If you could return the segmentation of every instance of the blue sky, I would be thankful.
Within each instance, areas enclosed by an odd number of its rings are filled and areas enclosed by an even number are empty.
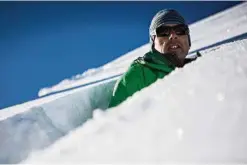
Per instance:
[[[74,75],[81,73],[90,68],[98,67],[148,42],[148,28],[151,20],[155,13],[160,10],[166,8],[173,8],[179,11],[185,18],[189,24],[206,17],[212,14],[240,3],[241,2],[221,1],[215,2],[211,1],[199,2],[200,1],[148,2],[82,2],[77,1],[73,2],[49,2],[45,1],[37,2],[20,2],[0,2],[0,109],[13,105],[22,103],[36,98],[40,88],[54,85],[66,78],[70,78]]]

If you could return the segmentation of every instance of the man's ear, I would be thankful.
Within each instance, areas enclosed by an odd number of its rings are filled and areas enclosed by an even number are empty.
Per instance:
[[[155,35],[152,35],[151,37],[150,35],[151,42],[152,46],[151,44],[152,49],[154,49]]]
[[[188,36],[188,39],[189,47],[191,47],[191,41],[190,34],[186,35]]]
[[[152,43],[153,42],[155,41],[155,35],[151,36]]]

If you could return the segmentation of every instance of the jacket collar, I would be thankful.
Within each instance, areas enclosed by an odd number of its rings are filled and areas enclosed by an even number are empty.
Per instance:
[[[139,57],[135,62],[142,64],[148,67],[168,73],[175,69],[175,66],[172,64],[164,57],[160,54],[159,53],[150,51],[151,52],[146,53],[143,57]]]
[[[173,68],[177,67],[173,64],[173,63],[168,60],[168,58],[167,58],[162,54],[156,50],[152,47],[151,51],[144,56],[144,60],[146,56],[146,58],[151,58],[154,63],[163,64],[167,65]]]

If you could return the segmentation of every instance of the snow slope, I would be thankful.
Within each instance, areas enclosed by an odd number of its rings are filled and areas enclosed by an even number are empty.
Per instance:
[[[100,110],[95,111],[93,118],[82,126],[43,151],[34,153],[25,163],[46,163],[44,164],[64,163],[153,163],[247,163],[247,131],[246,127],[247,121],[247,67],[246,63],[247,59],[247,39],[223,45],[207,51],[204,56],[191,64],[186,66],[182,69],[177,69],[168,76],[147,88],[139,92],[118,107],[110,109],[104,112]]]
[[[106,109],[113,86],[118,77],[109,78],[122,73],[126,70],[130,62],[135,58],[144,54],[149,49],[147,44],[101,67],[85,73],[83,78],[79,75],[75,80],[69,80],[68,83],[60,84],[54,88],[49,88],[46,94],[63,90],[67,90],[62,92],[47,96],[22,104],[6,108],[0,111],[0,163],[16,163],[26,158],[31,151],[39,150],[51,145],[59,139],[67,135],[72,130],[79,127],[93,115],[94,109]],[[191,25],[192,40],[196,46],[190,50],[200,49],[218,42],[247,32],[247,2],[237,6]],[[245,52],[245,43],[239,43],[237,47]],[[198,90],[202,87],[196,77],[194,77],[197,86]],[[102,78],[106,80],[88,85],[84,85],[97,80],[101,80]],[[96,116],[100,117],[105,114],[100,111],[96,111]],[[215,86],[211,84],[214,90],[220,85],[215,82]],[[129,134],[129,141],[136,139]],[[172,101],[167,106],[176,106]],[[91,131],[98,128],[90,126]],[[219,53],[229,53],[223,50]],[[180,81],[185,81],[182,75]],[[197,97],[194,97],[194,102],[197,102]],[[205,68],[212,65],[210,62]],[[238,57],[233,61],[239,61]],[[235,49],[236,53],[241,50]],[[209,55],[206,50],[205,56]],[[210,30],[209,26],[215,28]],[[56,161],[59,161],[57,157],[55,156]],[[212,107],[217,106],[212,103]],[[194,65],[195,68],[200,66]],[[73,141],[68,140],[71,144]],[[147,101],[147,106],[150,104]],[[48,163],[51,160],[47,159]],[[125,113],[123,109],[121,112]],[[142,102],[140,105],[133,106],[141,106]],[[72,152],[71,154],[77,155]],[[182,70],[178,72],[184,72]],[[200,104],[204,107],[204,104]]]
[[[0,163],[17,163],[27,157],[29,153],[33,150],[38,150],[48,146],[55,142],[58,139],[66,135],[69,131],[74,129],[81,125],[93,116],[92,115],[94,109],[106,109],[116,80],[112,79],[93,86],[88,86],[73,93],[56,99],[50,102],[45,103],[38,106],[33,106],[33,107],[22,112],[7,118],[4,120],[0,120]]]

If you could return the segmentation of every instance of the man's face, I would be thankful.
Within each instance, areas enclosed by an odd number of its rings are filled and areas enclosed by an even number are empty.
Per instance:
[[[185,58],[188,53],[190,48],[189,43],[188,36],[187,34],[183,35],[175,34],[177,33],[173,30],[171,30],[170,33],[166,33],[167,34],[169,35],[165,36],[158,36],[160,35],[155,36],[154,45],[155,49],[161,53],[165,54],[166,53],[171,53],[177,56],[178,59],[183,62]],[[165,26],[173,27],[177,25],[175,24],[169,24]],[[160,32],[161,34],[162,32],[162,28]],[[165,31],[163,32],[165,33]]]

